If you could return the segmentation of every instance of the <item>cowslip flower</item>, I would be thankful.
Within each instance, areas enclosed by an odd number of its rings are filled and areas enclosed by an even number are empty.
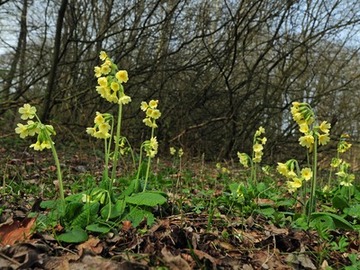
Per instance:
[[[21,119],[24,120],[31,119],[35,117],[36,111],[37,111],[35,107],[30,105],[31,104],[24,104],[23,107],[20,107],[19,110],[18,110],[21,115]]]
[[[174,147],[170,147],[169,152],[170,150],[170,155],[175,155],[176,153],[176,149]]]
[[[288,168],[287,164],[279,162],[278,163],[277,170],[281,175],[286,176],[288,175]]]
[[[307,181],[311,179],[313,175],[313,173],[311,169],[309,168],[303,168],[301,171],[301,175],[304,180]]]
[[[312,135],[308,134],[309,135],[301,136],[299,139],[299,141],[300,145],[308,148],[312,148],[312,147],[314,143],[314,137]]]
[[[18,123],[16,129],[15,127],[15,132],[20,135],[20,138],[26,138],[29,134],[28,130],[28,126],[26,125],[24,125],[20,123]]]
[[[319,145],[326,145],[330,140],[329,134],[327,132],[326,134],[322,134],[318,135],[318,141]]]
[[[116,79],[121,83],[124,83],[122,82],[126,83],[128,80],[128,74],[126,70],[119,70],[115,75]]]
[[[319,128],[323,133],[328,134],[330,130],[331,126],[331,124],[326,121],[323,121],[319,126]]]
[[[249,168],[249,158],[247,154],[245,153],[243,153],[237,152],[237,155],[239,159],[239,161],[243,166],[247,168],[248,166]]]
[[[260,152],[262,152],[263,148],[263,146],[264,145],[260,144],[257,143],[253,145],[253,150],[255,153]]]

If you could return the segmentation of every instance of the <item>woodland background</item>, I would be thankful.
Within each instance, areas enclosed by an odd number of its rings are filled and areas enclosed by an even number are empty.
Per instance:
[[[281,161],[296,154],[298,133],[289,112],[292,101],[307,101],[314,107],[320,120],[326,120],[332,123],[331,137],[334,142],[322,151],[331,151],[342,132],[350,133],[352,142],[355,146],[360,138],[360,71],[358,67],[360,58],[360,1],[356,0],[146,0],[64,0],[58,1],[0,0],[0,125],[0,138],[15,137],[14,129],[18,120],[17,109],[25,103],[36,105],[43,121],[53,124],[58,134],[55,140],[57,145],[69,145],[82,139],[92,140],[85,132],[86,126],[91,126],[96,111],[105,112],[116,108],[99,97],[95,90],[96,82],[93,70],[99,63],[98,54],[104,49],[121,69],[128,69],[129,79],[124,89],[133,101],[124,108],[123,134],[135,145],[146,137],[148,130],[141,122],[140,101],[159,98],[159,107],[162,113],[157,134],[164,154],[168,154],[169,146],[183,147],[188,156],[204,156],[206,160],[236,158],[236,151],[247,152],[251,150],[253,133],[261,125],[265,127],[268,140],[265,151],[267,162]],[[354,146],[353,158],[357,164],[357,150]]]

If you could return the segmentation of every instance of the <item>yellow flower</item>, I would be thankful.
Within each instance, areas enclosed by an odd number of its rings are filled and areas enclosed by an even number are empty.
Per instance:
[[[314,138],[313,136],[309,134],[310,135],[306,135],[299,138],[299,141],[300,145],[308,148],[311,148],[314,143]]]
[[[254,163],[260,163],[261,161],[261,156],[254,155],[256,156],[252,159]]]
[[[170,153],[171,155],[175,155],[176,151],[177,150],[173,147],[170,147]]]
[[[184,153],[182,148],[181,147],[178,151],[178,155],[180,159],[182,157]]]
[[[265,130],[261,125],[255,133],[255,137],[257,137],[266,132],[265,131]]]
[[[124,105],[125,105],[131,102],[131,97],[126,95],[122,95],[124,96],[121,96],[118,102],[120,105],[120,103]]]
[[[288,168],[286,164],[284,163],[278,162],[277,170],[281,175],[286,176],[288,175]]]
[[[152,137],[150,140],[150,145],[153,150],[157,152],[158,148],[158,142],[156,137]]]
[[[95,77],[97,77],[98,78],[102,76],[101,68],[99,66],[95,66],[94,69]]]
[[[334,168],[335,168],[339,167],[342,162],[342,159],[338,158],[332,158],[330,166]]]
[[[96,129],[92,127],[88,127],[87,129],[86,127],[86,133],[92,136],[94,136],[94,135],[96,131]]]
[[[99,79],[98,77],[98,81],[97,79],[99,85],[103,87],[107,87],[108,85],[108,81],[106,77],[100,77]]]
[[[51,149],[51,142],[49,141],[43,141],[41,144],[42,151],[44,149]]]
[[[291,178],[296,178],[297,176],[297,174],[292,170],[288,170],[286,177]]]
[[[256,154],[256,152],[261,152],[263,149],[263,145],[258,143],[257,143],[253,145],[253,150]]]
[[[338,145],[337,147],[337,151],[340,153],[345,153],[347,150],[351,148],[352,144],[349,143],[343,140],[341,140]]]
[[[261,144],[265,145],[267,141],[267,138],[265,137],[264,136],[261,140],[260,138]]]
[[[21,115],[21,119],[25,120],[34,118],[36,113],[36,108],[32,106],[29,104],[24,104],[23,107],[20,107],[19,110],[18,110]]]
[[[290,192],[294,192],[295,191],[302,186],[302,180],[299,178],[294,178],[293,181],[288,181],[287,184],[288,188]]]
[[[302,120],[303,122],[303,115],[299,112],[297,112],[293,114],[293,118],[295,122],[300,123]]]
[[[152,123],[154,122],[148,117],[147,116],[144,120],[143,118],[143,123],[147,126],[151,127],[152,128],[157,128],[157,127],[156,123]]]
[[[103,64],[100,69],[101,69],[101,73],[104,75],[106,75],[110,73],[111,71],[111,67],[109,65]]]
[[[309,168],[303,168],[301,171],[301,175],[303,179],[307,181],[311,179],[313,174],[311,169]]]
[[[150,117],[154,119],[156,119],[160,118],[161,114],[161,112],[157,109],[153,109],[155,110],[152,110]]]
[[[115,75],[116,79],[121,83],[124,83],[122,82],[126,83],[128,80],[128,74],[126,70],[119,70]]]
[[[98,125],[99,125],[105,122],[105,120],[102,114],[98,112],[96,112],[96,116],[94,120],[94,123]]]
[[[302,103],[295,101],[293,103],[292,101],[292,106],[295,107],[299,107]]]
[[[99,55],[99,58],[103,61],[105,61],[108,57],[106,52],[105,51],[101,51]]]
[[[140,109],[145,112],[148,108],[149,107],[147,103],[148,102],[142,101],[141,104]]]
[[[331,124],[326,121],[324,121],[320,124],[319,128],[323,133],[328,134],[331,127]]]
[[[157,108],[158,104],[158,100],[150,100],[149,105],[149,107],[153,109]]]
[[[248,155],[245,153],[243,153],[237,152],[237,155],[239,159],[239,161],[243,166],[247,168],[248,166],[249,168],[248,159]]]
[[[110,88],[114,91],[118,91],[120,88],[119,83],[115,82],[111,82]]]
[[[320,134],[318,137],[319,146],[320,145],[326,145],[330,140],[329,134],[327,133],[325,134]]]
[[[34,150],[39,151],[43,150],[39,140],[37,140],[35,144],[31,144],[30,147],[30,148],[34,148]]]
[[[20,135],[20,138],[26,138],[29,134],[28,130],[27,125],[24,125],[20,123],[18,123],[16,129],[15,127],[15,132]]]
[[[299,131],[302,133],[307,134],[309,131],[309,127],[307,123],[305,122],[303,122],[299,124]]]

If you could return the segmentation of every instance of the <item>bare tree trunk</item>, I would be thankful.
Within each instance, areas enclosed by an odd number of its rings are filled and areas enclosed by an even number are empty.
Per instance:
[[[12,86],[13,81],[15,77],[17,67],[20,60],[21,60],[22,64],[24,64],[23,62],[26,48],[27,26],[27,11],[28,1],[24,0],[22,9],[20,25],[20,32],[17,45],[12,63],[11,64],[10,69],[4,80],[4,90],[3,88],[4,96],[4,100],[9,100],[10,98],[10,89]],[[23,81],[23,75],[25,74],[21,74],[24,68],[20,68],[20,87],[21,86],[23,85],[22,79]]]
[[[42,121],[45,122],[48,120],[53,103],[52,97],[55,86],[55,82],[58,62],[59,60],[61,41],[61,35],[65,13],[68,2],[68,0],[62,0],[57,19],[56,30],[54,45],[54,50],[53,54],[51,67],[49,75],[49,78],[46,91],[46,95],[44,99],[44,105],[43,112],[41,118]]]

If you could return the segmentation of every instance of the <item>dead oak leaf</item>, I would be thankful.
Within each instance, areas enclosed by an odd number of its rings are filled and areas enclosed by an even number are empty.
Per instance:
[[[13,245],[17,242],[21,242],[26,240],[29,239],[32,234],[32,229],[34,224],[36,220],[36,218],[26,218],[21,222],[17,220],[10,224],[5,224],[0,227],[0,246]]]
[[[80,258],[84,253],[88,253],[96,255],[100,254],[103,250],[103,245],[100,240],[99,238],[91,237],[87,240],[87,241],[77,246],[78,251]]]

